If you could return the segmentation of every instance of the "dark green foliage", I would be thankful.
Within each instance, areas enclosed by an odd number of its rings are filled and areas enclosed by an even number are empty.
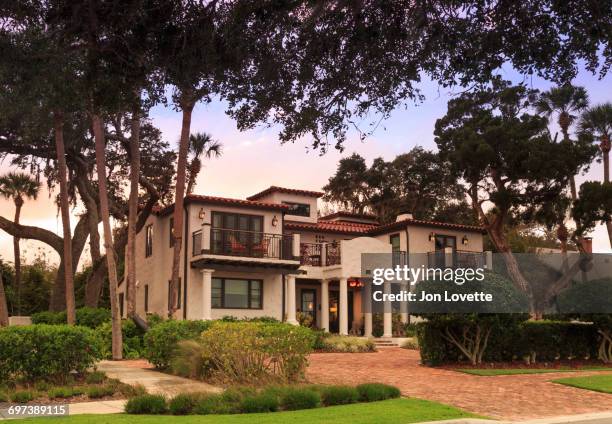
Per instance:
[[[92,399],[96,399],[111,396],[115,393],[115,388],[111,385],[102,385],[100,386],[93,386],[88,388],[86,392],[88,397]]]
[[[321,402],[321,395],[317,392],[308,388],[295,388],[289,387],[281,393],[280,400],[280,404],[283,410],[291,410],[312,409],[320,406]]]
[[[103,308],[97,308],[83,307],[76,310],[76,324],[94,329],[107,322],[110,322],[111,317],[110,310]],[[65,311],[57,312],[44,311],[32,314],[32,324],[66,324],[67,320]]]
[[[203,331],[210,327],[211,323],[208,321],[192,321],[186,320],[182,321],[172,320],[168,320],[159,323],[150,329],[144,336],[144,356],[159,369],[167,368],[170,364],[171,358],[177,347],[177,344],[180,340],[193,339],[197,338]]]
[[[30,380],[36,380],[42,378],[64,380],[72,371],[83,372],[101,358],[101,349],[99,340],[90,328],[76,326],[39,324],[35,325],[16,327],[9,327],[0,329],[0,380],[11,378],[20,377]]]
[[[197,404],[194,409],[194,413],[199,415],[218,414],[226,414],[237,413],[239,412],[238,405],[231,402],[226,401],[222,395],[207,395],[199,399]]]
[[[106,374],[104,372],[98,371],[94,371],[89,373],[85,376],[85,380],[87,384],[99,384],[103,382],[106,378]]]
[[[314,335],[313,350],[322,350],[326,347],[325,346],[324,340],[331,335],[330,334],[324,330],[314,328],[316,329],[312,329],[313,335]]]
[[[396,387],[384,384],[378,383],[366,383],[355,387],[359,394],[359,400],[364,402],[368,402],[379,401],[398,397],[401,395],[400,390]]]
[[[169,401],[168,405],[168,409],[171,415],[187,415],[192,413],[198,402],[202,396],[201,394],[193,393],[184,393],[176,396]]]
[[[255,395],[245,396],[240,403],[240,411],[243,413],[255,413],[274,412],[278,410],[279,404],[277,397],[269,393],[263,392]]]
[[[160,395],[146,394],[129,399],[125,406],[125,412],[129,414],[162,414],[167,413],[168,409],[165,397]]]
[[[417,325],[413,323],[407,323],[404,328],[405,336],[408,337],[415,337],[416,335],[417,329]]]
[[[359,391],[355,387],[349,386],[329,386],[321,388],[321,395],[322,401],[325,406],[341,405],[346,404],[355,403],[359,401],[360,395]]]
[[[38,396],[35,392],[27,390],[20,390],[22,391],[17,391],[11,394],[10,398],[12,402],[19,403],[27,403],[33,400]]]
[[[141,358],[144,353],[143,339],[144,331],[140,328],[131,320],[122,320],[123,355],[124,359],[130,359]],[[102,343],[102,353],[104,358],[109,359],[112,357],[112,323],[109,321],[96,328],[95,331]]]
[[[64,399],[69,398],[75,395],[80,391],[76,389],[76,394],[72,387],[62,386],[60,387],[54,387],[48,390],[47,394],[50,399],[58,399],[56,398]]]

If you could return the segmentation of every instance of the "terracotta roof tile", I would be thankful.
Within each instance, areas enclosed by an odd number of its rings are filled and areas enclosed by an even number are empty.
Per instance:
[[[311,223],[291,221],[285,221],[284,226],[288,229],[321,232],[327,232],[349,234],[358,235],[363,234],[367,234],[370,230],[375,229],[378,225],[372,224],[331,221],[332,222],[320,221],[316,223]]]
[[[460,224],[414,219],[406,219],[399,221],[379,226],[371,231],[372,234],[380,234],[410,225],[430,227],[434,227],[470,231],[484,233],[486,232],[485,228],[480,226]]]
[[[278,203],[262,202],[213,196],[199,195],[194,195],[193,194],[185,196],[185,203],[199,203],[218,204],[234,206],[240,206],[259,209],[289,210],[289,206]],[[174,203],[164,208],[158,208],[156,213],[160,215],[164,215],[170,212],[174,209]]]
[[[377,221],[378,219],[377,215],[367,213],[361,214],[354,213],[343,211],[339,211],[334,213],[333,213],[320,217],[319,216],[319,220],[324,221],[330,220],[338,218],[346,218],[350,219],[350,218],[366,220],[373,220]]]
[[[324,193],[316,191],[313,191],[297,189],[287,188],[275,186],[271,186],[266,189],[258,193],[251,196],[247,197],[247,200],[256,200],[270,193],[276,192],[301,195],[319,198],[319,197],[323,196]]]

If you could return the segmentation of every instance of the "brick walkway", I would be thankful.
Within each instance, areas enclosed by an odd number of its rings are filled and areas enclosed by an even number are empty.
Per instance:
[[[562,373],[485,377],[465,374],[448,370],[431,368],[419,365],[419,355],[417,351],[394,348],[372,353],[340,354],[326,353],[314,354],[310,356],[310,364],[307,374],[309,381],[320,383],[343,384],[358,384],[364,382],[380,382],[394,385],[400,388],[403,395],[438,401],[493,418],[514,420],[538,418],[594,412],[612,411],[612,395],[594,392],[551,383],[550,380],[572,376],[601,374],[607,372],[568,372]]]

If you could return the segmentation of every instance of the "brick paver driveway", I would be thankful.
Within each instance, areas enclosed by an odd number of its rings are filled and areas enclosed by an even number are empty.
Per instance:
[[[604,372],[578,372],[487,377],[475,376],[442,369],[431,368],[419,365],[419,352],[397,348],[388,348],[375,353],[319,353],[310,355],[310,364],[307,374],[309,380],[318,383],[347,384],[356,384],[364,382],[380,382],[394,385],[400,388],[403,395],[433,400],[456,406],[475,413],[501,419],[526,419],[594,412],[612,411],[612,395],[578,389],[551,383],[550,380],[570,376],[602,374]]]

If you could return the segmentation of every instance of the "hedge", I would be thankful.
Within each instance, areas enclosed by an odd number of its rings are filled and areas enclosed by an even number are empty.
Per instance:
[[[507,320],[505,326],[498,327],[490,336],[486,350],[483,357],[483,362],[504,362],[524,359],[530,362],[596,358],[596,352],[598,344],[598,337],[596,328],[591,324],[562,321],[533,321],[519,322],[512,320]],[[432,365],[444,363],[460,362],[465,360],[460,351],[443,336],[446,326],[457,329],[461,327],[461,320],[450,318],[445,322],[422,322],[417,325],[417,334],[422,362]]]
[[[83,372],[101,358],[101,352],[99,340],[92,329],[78,326],[37,324],[36,325],[7,327],[0,329],[0,381],[5,381],[10,379],[21,378],[31,381],[41,378],[64,380],[71,371]]]
[[[182,321],[172,320],[169,320],[158,323],[153,327],[144,335],[144,357],[158,368],[163,369],[167,368],[170,364],[173,354],[176,350],[179,341],[183,340],[196,339],[204,331],[210,327],[212,321],[194,321],[186,320]]]
[[[92,328],[96,328],[105,323],[111,321],[111,315],[110,310],[103,308],[82,307],[76,310],[76,324],[82,326]],[[56,312],[44,311],[42,312],[34,313],[31,317],[33,324],[44,324],[59,325],[67,323],[66,311]]]

